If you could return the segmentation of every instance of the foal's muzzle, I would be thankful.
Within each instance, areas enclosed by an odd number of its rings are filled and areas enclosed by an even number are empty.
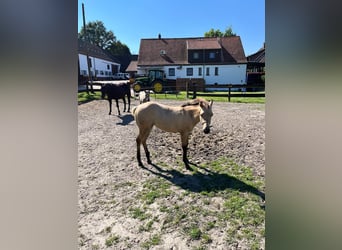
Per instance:
[[[210,133],[210,129],[211,128],[207,127],[202,131],[206,134]]]

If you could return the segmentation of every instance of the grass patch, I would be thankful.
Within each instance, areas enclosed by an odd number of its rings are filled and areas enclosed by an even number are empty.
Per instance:
[[[130,208],[130,210],[132,218],[141,220],[142,221],[146,219],[150,216],[145,210],[137,207],[133,208]]]
[[[155,234],[151,236],[149,240],[148,240],[143,243],[142,243],[141,247],[146,248],[144,249],[148,249],[152,247],[153,246],[159,245],[161,242],[161,238],[160,234]]]
[[[78,104],[81,104],[95,100],[100,100],[101,98],[101,92],[96,91],[93,93],[89,92],[89,94],[86,92],[82,92],[78,93]]]
[[[108,248],[109,247],[113,245],[114,244],[118,243],[120,238],[119,236],[113,234],[108,238],[106,239],[105,244]]]
[[[189,235],[191,240],[199,240],[201,237],[202,233],[201,229],[197,226],[192,226],[192,227],[188,229],[188,235]]]
[[[210,249],[211,245],[215,243],[212,235],[218,230],[225,233],[226,245],[233,247],[243,241],[248,249],[264,249],[263,243],[265,235],[265,213],[264,206],[260,206],[264,197],[262,192],[265,188],[264,178],[254,175],[251,168],[237,164],[230,159],[223,157],[209,163],[200,165],[193,173],[185,173],[171,166],[160,166],[163,170],[158,177],[153,177],[143,182],[141,191],[136,195],[136,201],[143,204],[143,209],[137,207],[130,209],[131,216],[145,222],[138,222],[139,232],[144,233],[151,233],[151,238],[142,244],[142,248],[149,248],[156,244],[161,244],[160,239],[163,233],[177,231],[185,237],[191,250],[201,245],[199,249]]]
[[[154,178],[149,180],[143,185],[143,189],[138,196],[138,197],[148,205],[154,203],[156,199],[160,198],[164,198],[170,196],[172,192],[171,193],[170,187],[170,183],[168,183],[164,180],[160,178]]]

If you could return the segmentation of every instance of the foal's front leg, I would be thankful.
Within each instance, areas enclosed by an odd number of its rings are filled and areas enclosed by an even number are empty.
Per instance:
[[[181,133],[181,138],[183,154],[183,161],[185,165],[186,169],[191,170],[192,170],[192,169],[189,164],[188,158],[187,157],[188,141],[189,133]]]
[[[147,145],[146,141],[151,131],[152,127],[144,129],[139,129],[139,134],[137,138],[136,137],[137,147],[137,158],[139,166],[143,166],[142,161],[141,163],[140,145],[143,144],[143,145],[147,160],[147,163],[150,164],[152,163],[150,157],[150,153],[147,147]]]

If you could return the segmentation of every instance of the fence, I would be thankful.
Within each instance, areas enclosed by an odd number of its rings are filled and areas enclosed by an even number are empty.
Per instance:
[[[257,85],[235,84],[223,84],[205,85],[200,87],[203,88],[204,86],[205,92],[199,92],[198,87],[197,89],[196,83],[186,83],[186,93],[187,98],[191,98],[193,99],[199,96],[212,97],[227,97],[230,103],[231,97],[265,97],[265,91],[264,93],[265,86],[263,85]],[[213,93],[211,92],[216,90],[218,90],[221,92],[228,92],[226,93]],[[264,92],[262,93],[258,93],[248,92],[251,91],[256,91],[258,90]],[[236,93],[239,92],[241,93]]]
[[[186,81],[185,84],[186,97],[189,99],[193,99],[200,96],[207,97],[226,97],[230,103],[232,97],[265,97],[265,85],[257,85],[235,84],[214,84],[206,85],[202,83],[197,85],[195,82],[191,82]],[[175,83],[170,83],[163,86],[163,90],[164,94],[178,94],[179,90],[176,88],[180,86]],[[94,91],[100,91],[101,85],[105,82],[93,82]],[[87,91],[85,84],[82,89],[79,88],[78,92],[83,92]],[[220,93],[216,93],[213,91],[218,91],[218,89]],[[90,86],[88,86],[90,91],[91,91]]]

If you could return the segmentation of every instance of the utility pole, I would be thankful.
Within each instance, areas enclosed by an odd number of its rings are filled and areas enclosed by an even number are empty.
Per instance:
[[[88,84],[90,81],[91,91],[93,94],[94,92],[93,87],[93,83],[91,74],[89,60],[90,60],[89,55],[89,49],[87,45],[86,50],[87,65],[88,71],[88,78],[89,80],[87,84],[86,85],[87,92],[89,95],[89,88]],[[86,42],[90,43],[88,40],[87,32],[86,29],[85,18],[84,3],[82,3],[82,8],[83,20],[84,34],[87,39],[86,38]]]

